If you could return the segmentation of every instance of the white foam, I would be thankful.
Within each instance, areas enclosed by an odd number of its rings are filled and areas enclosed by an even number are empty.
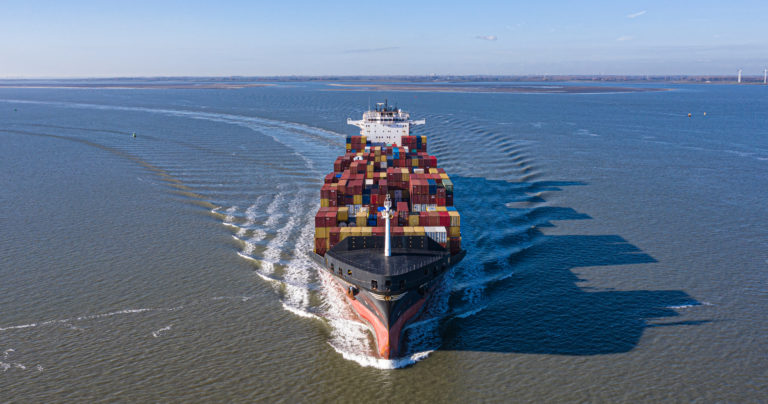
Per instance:
[[[252,299],[254,297],[250,296],[217,296],[219,297],[214,297],[210,299],[214,301],[225,300],[238,300],[242,302],[245,302]]]
[[[311,274],[314,267],[314,263],[307,255],[307,251],[311,250],[314,239],[314,225],[313,221],[314,213],[314,209],[307,209],[303,218],[305,226],[301,228],[300,233],[296,240],[292,254],[292,259],[286,264],[284,278],[286,282],[285,295],[286,305],[297,309],[304,310],[310,305],[309,298],[309,290]],[[291,211],[292,215],[298,216],[303,203],[296,206],[297,211]],[[307,199],[309,197],[304,195],[301,200]]]
[[[262,203],[264,199],[264,196],[259,196],[255,202],[245,210],[246,221],[237,233],[237,236],[242,237],[246,235],[248,228],[252,227],[255,223],[257,216],[258,208]]]
[[[270,276],[263,274],[260,272],[256,271],[256,274],[264,280],[273,283],[280,284],[281,282],[280,280],[273,278]]]
[[[695,307],[700,306],[710,306],[713,304],[706,302],[690,302],[690,303],[678,305],[673,305],[667,306],[667,308],[672,309],[683,309]]]
[[[151,333],[154,338],[157,338],[161,336],[164,332],[169,331],[171,330],[172,326],[173,325],[169,325],[167,326],[154,331]]]
[[[322,318],[306,310],[305,310],[283,303],[282,305],[284,309],[298,316],[306,318],[310,318],[318,320],[322,320]]]
[[[488,306],[483,306],[473,309],[460,313],[454,315],[454,317],[459,318],[466,318],[478,313],[487,307]]]
[[[0,327],[0,331],[10,330],[17,329],[30,328],[38,326],[38,323],[31,323],[29,324],[25,324],[21,325],[4,327]]]
[[[233,206],[225,210],[226,215],[223,223],[224,225],[234,227],[239,227],[234,224],[235,217],[234,215],[237,210],[237,206]]]
[[[31,323],[19,325],[3,327],[0,327],[0,331],[12,330],[30,328],[55,324],[66,324],[72,321],[81,321],[90,320],[126,314],[134,314],[160,310],[169,311],[177,310],[184,307],[182,306],[168,309],[152,309],[148,308],[136,309],[126,309],[113,312],[91,315],[81,316],[72,318],[56,320],[49,320],[36,323]]]
[[[283,215],[277,211],[282,205],[285,198],[285,192],[279,192],[266,208],[267,219],[263,225],[264,228],[271,229],[275,227]],[[249,240],[245,241],[245,246],[242,253],[238,253],[241,257],[259,262],[252,255],[257,244],[266,238],[267,232],[263,229],[259,228],[255,228],[251,237]]]
[[[425,351],[416,353],[404,358],[392,359],[384,359],[366,355],[358,354],[338,349],[337,347],[332,344],[331,345],[337,353],[341,354],[344,359],[353,361],[364,367],[370,367],[378,369],[387,370],[402,368],[412,365],[425,358],[434,351],[433,350]]]
[[[283,248],[287,242],[294,228],[298,223],[298,218],[296,214],[300,209],[301,205],[301,198],[294,198],[289,205],[289,210],[291,214],[285,225],[278,230],[274,238],[269,241],[264,252],[261,262],[262,271],[268,274],[272,274],[275,270],[275,265],[279,262],[283,252]]]
[[[100,314],[84,316],[77,317],[74,319],[79,321],[84,320],[89,320],[127,314],[135,314],[148,312],[158,310],[158,309],[143,308],[141,309],[128,309],[112,312]],[[68,321],[67,319],[63,321]]]
[[[16,351],[13,349],[6,349],[3,353],[3,361],[0,361],[0,368],[4,373],[13,368],[22,370],[26,370],[29,368],[25,364],[18,362],[8,361],[10,362],[3,362],[7,360],[11,353]],[[33,368],[39,372],[40,372],[44,369],[41,365],[37,365]]]
[[[459,291],[464,289],[478,287],[478,286],[482,287],[489,283],[498,281],[506,279],[514,275],[516,273],[513,271],[506,272],[501,272],[493,274],[488,276],[475,278],[476,279],[467,279],[462,282],[457,282],[452,285],[452,291]]]

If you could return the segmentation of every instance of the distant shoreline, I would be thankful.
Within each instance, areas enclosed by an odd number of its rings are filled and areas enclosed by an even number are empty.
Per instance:
[[[138,83],[134,84],[118,83],[89,83],[85,82],[64,84],[59,82],[45,83],[41,83],[36,81],[35,83],[4,83],[0,82],[0,88],[18,88],[63,89],[238,89],[252,87],[261,87],[274,86],[274,84],[264,83],[186,83],[174,84],[152,83]]]
[[[494,75],[336,75],[294,76],[173,76],[139,77],[65,78],[46,77],[32,78],[0,78],[0,88],[87,88],[118,89],[233,89],[274,85],[281,83],[298,83],[302,82],[372,85],[387,86],[391,85],[438,86],[463,85],[467,83],[485,83],[487,87],[497,84],[512,88],[516,84],[523,85],[527,83],[548,84],[573,87],[581,85],[590,87],[594,84],[607,85],[613,84],[620,86],[627,84],[690,84],[763,85],[763,75],[742,76],[742,82],[738,84],[736,75]]]
[[[475,86],[457,83],[453,84],[420,85],[410,84],[334,84],[328,84],[333,88],[329,91],[398,91],[421,92],[460,92],[483,93],[544,93],[593,94],[602,93],[635,92],[669,91],[669,89],[661,88],[644,88],[617,86],[598,86],[562,85],[491,85]]]

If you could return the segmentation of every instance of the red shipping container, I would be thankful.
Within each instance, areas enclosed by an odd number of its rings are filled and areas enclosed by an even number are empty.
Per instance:
[[[329,231],[329,239],[330,247],[331,247],[336,244],[340,241],[340,227],[332,227]]]
[[[315,242],[315,249],[318,254],[323,255],[324,255],[327,249],[327,239],[317,239],[316,237]]]
[[[430,226],[428,216],[429,212],[420,212],[419,215],[419,226]]]
[[[439,226],[450,227],[450,214],[447,212],[437,212],[439,215]]]
[[[337,224],[337,210],[332,210],[326,213],[326,219],[325,224],[326,222],[326,227],[335,227]]]

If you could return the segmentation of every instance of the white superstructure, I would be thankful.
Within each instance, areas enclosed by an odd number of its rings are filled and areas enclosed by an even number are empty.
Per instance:
[[[409,114],[395,107],[390,107],[385,103],[376,103],[376,108],[365,112],[361,120],[354,120],[348,118],[347,124],[358,126],[361,129],[359,133],[373,143],[380,143],[401,146],[401,136],[410,135],[410,125],[421,125],[425,124],[425,120],[410,120]]]

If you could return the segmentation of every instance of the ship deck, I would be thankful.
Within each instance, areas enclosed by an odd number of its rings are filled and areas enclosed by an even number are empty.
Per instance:
[[[405,274],[435,263],[439,261],[447,255],[447,252],[431,251],[427,251],[420,249],[393,249],[390,257],[385,257],[383,249],[374,249],[349,250],[345,251],[331,251],[327,254],[335,258],[340,261],[373,274],[388,276],[395,276]]]

